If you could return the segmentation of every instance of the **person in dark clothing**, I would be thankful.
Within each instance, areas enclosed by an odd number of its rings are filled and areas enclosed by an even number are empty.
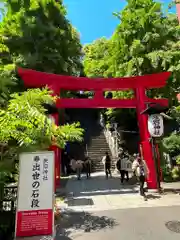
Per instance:
[[[87,179],[90,177],[91,173],[91,161],[89,157],[86,157],[84,163],[86,174],[87,175]]]
[[[124,170],[122,170],[120,171],[121,177],[121,183],[123,183],[126,176],[126,180],[128,183],[129,179],[129,176],[128,171]]]
[[[109,152],[106,152],[104,157],[103,157],[102,161],[105,167],[105,168],[106,177],[107,179],[109,174],[111,178],[112,177],[111,170],[111,159],[108,153]]]
[[[64,163],[66,170],[66,175],[69,175],[71,172],[70,162],[70,158],[68,154],[66,153],[68,152],[64,152]]]
[[[119,158],[116,164],[116,166],[118,170],[120,173],[121,179],[121,183],[123,183],[126,176],[126,180],[128,183],[129,179],[129,175],[127,170],[126,170],[124,165],[126,164],[122,164],[122,161],[125,161],[125,159],[122,159],[120,155]]]

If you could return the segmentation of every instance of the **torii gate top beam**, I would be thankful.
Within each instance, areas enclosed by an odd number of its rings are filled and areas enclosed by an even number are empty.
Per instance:
[[[27,87],[31,88],[35,87],[54,86],[57,91],[61,89],[68,90],[87,90],[91,91],[102,90],[106,91],[111,90],[115,91],[119,90],[136,89],[134,88],[142,87],[146,89],[155,88],[160,88],[166,86],[166,81],[170,75],[170,72],[166,72],[148,75],[131,77],[117,78],[96,78],[90,79],[92,78],[83,77],[65,76],[48,73],[40,72],[33,70],[19,68],[18,73],[21,77]]]
[[[37,87],[43,87],[47,86],[53,90],[53,95],[59,95],[61,89],[66,90],[85,90],[94,91],[95,95],[94,95],[93,99],[67,99],[63,98],[57,99],[56,104],[57,108],[115,108],[119,107],[124,108],[136,108],[140,101],[135,97],[131,99],[105,99],[103,95],[103,91],[113,90],[117,91],[131,89],[136,90],[140,88],[144,91],[141,101],[146,102],[155,102],[160,104],[164,106],[168,105],[168,99],[149,99],[145,94],[145,89],[155,88],[159,88],[165,86],[167,80],[170,75],[170,72],[166,72],[155,74],[142,76],[119,78],[95,78],[93,79],[85,77],[81,77],[67,76],[58,75],[26,69],[19,68],[18,72],[27,87],[32,88]]]

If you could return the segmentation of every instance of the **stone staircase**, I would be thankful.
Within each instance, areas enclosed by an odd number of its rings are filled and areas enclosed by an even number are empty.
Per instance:
[[[71,148],[70,153],[72,157],[78,158],[83,160],[84,159],[86,154],[88,153],[88,155],[92,161],[92,171],[95,172],[100,171],[104,171],[104,167],[102,162],[102,158],[107,150],[109,153],[112,160],[112,168],[114,168],[114,159],[112,159],[111,152],[105,137],[104,132],[99,123],[98,118],[98,109],[68,109],[67,113],[70,119],[69,123],[80,121],[81,127],[85,130],[83,143],[76,143],[70,144]]]
[[[104,166],[102,162],[102,158],[105,154],[105,152],[108,152],[112,160],[112,169],[116,168],[115,167],[115,159],[112,158],[111,152],[105,137],[104,134],[103,130],[102,129],[99,136],[92,137],[88,147],[87,146],[88,154],[88,155],[92,161],[92,171],[95,172],[102,171],[104,170]]]

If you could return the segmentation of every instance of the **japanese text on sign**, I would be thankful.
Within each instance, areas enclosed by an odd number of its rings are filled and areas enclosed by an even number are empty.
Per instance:
[[[43,179],[44,181],[48,180],[48,159],[43,159]]]
[[[160,124],[160,120],[158,116],[156,114],[154,117],[153,115],[153,119],[154,131],[154,135],[159,135],[160,133],[160,128],[161,128]]]
[[[53,206],[54,200],[54,152],[48,151],[41,151],[43,152],[21,153],[20,156],[20,170],[17,207],[16,222],[16,237],[27,237],[45,235],[52,235],[54,228],[53,224],[54,216]]]
[[[33,165],[32,172],[33,172],[32,176],[33,180],[32,185],[32,194],[31,198],[32,196],[31,203],[31,208],[39,208],[39,195],[40,179],[40,160],[39,156],[35,156],[33,160]]]

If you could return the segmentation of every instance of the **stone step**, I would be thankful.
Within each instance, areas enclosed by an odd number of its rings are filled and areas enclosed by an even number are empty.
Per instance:
[[[105,152],[108,152],[111,156],[111,150],[110,152],[108,148],[104,148],[98,147],[100,148],[88,149],[87,148],[88,152],[89,153],[93,153],[91,154],[96,153],[97,155],[97,153],[101,154],[105,154]]]
[[[96,158],[97,157],[102,159],[104,155],[105,151],[101,151],[100,153],[100,150],[96,152],[92,152],[94,153],[88,151],[88,155],[92,157],[92,158]],[[112,155],[109,154],[111,158],[112,158]]]
[[[107,143],[106,139],[100,139],[92,140],[91,138],[91,143],[106,142]]]
[[[93,144],[98,143],[103,143],[107,145],[108,144],[106,140],[104,139],[99,139],[95,140],[90,140],[92,141],[88,144],[95,143]]]
[[[95,143],[98,142],[106,142],[107,143],[106,139],[91,139],[91,142]]]
[[[96,148],[98,147],[94,148],[87,149],[89,153],[90,152],[94,153],[92,152],[97,151],[104,150],[105,152],[103,152],[103,154],[106,152],[110,153],[111,153],[111,152],[108,147],[104,148],[100,147]],[[102,154],[102,152],[100,153]]]
[[[102,158],[105,152],[108,152],[110,154],[112,161],[112,169],[114,169],[115,163],[113,163],[113,157],[112,157],[110,149],[103,132],[100,132],[102,133],[98,136],[92,136],[91,141],[87,147],[89,157],[91,158],[92,162],[92,171],[104,171],[104,164],[102,162]]]
[[[94,143],[92,142],[86,147],[90,148],[88,147],[100,146],[100,145],[105,147],[106,146],[110,147],[109,146],[107,143],[103,142],[98,142]]]
[[[92,146],[86,149],[89,150],[94,151],[95,150],[102,149],[108,151],[106,152],[111,152],[109,148],[109,146],[97,145],[99,146]]]
[[[109,146],[107,145],[100,144],[98,145],[94,145],[87,148],[87,149],[91,150],[89,149],[99,149],[97,148],[108,149],[109,151]]]

